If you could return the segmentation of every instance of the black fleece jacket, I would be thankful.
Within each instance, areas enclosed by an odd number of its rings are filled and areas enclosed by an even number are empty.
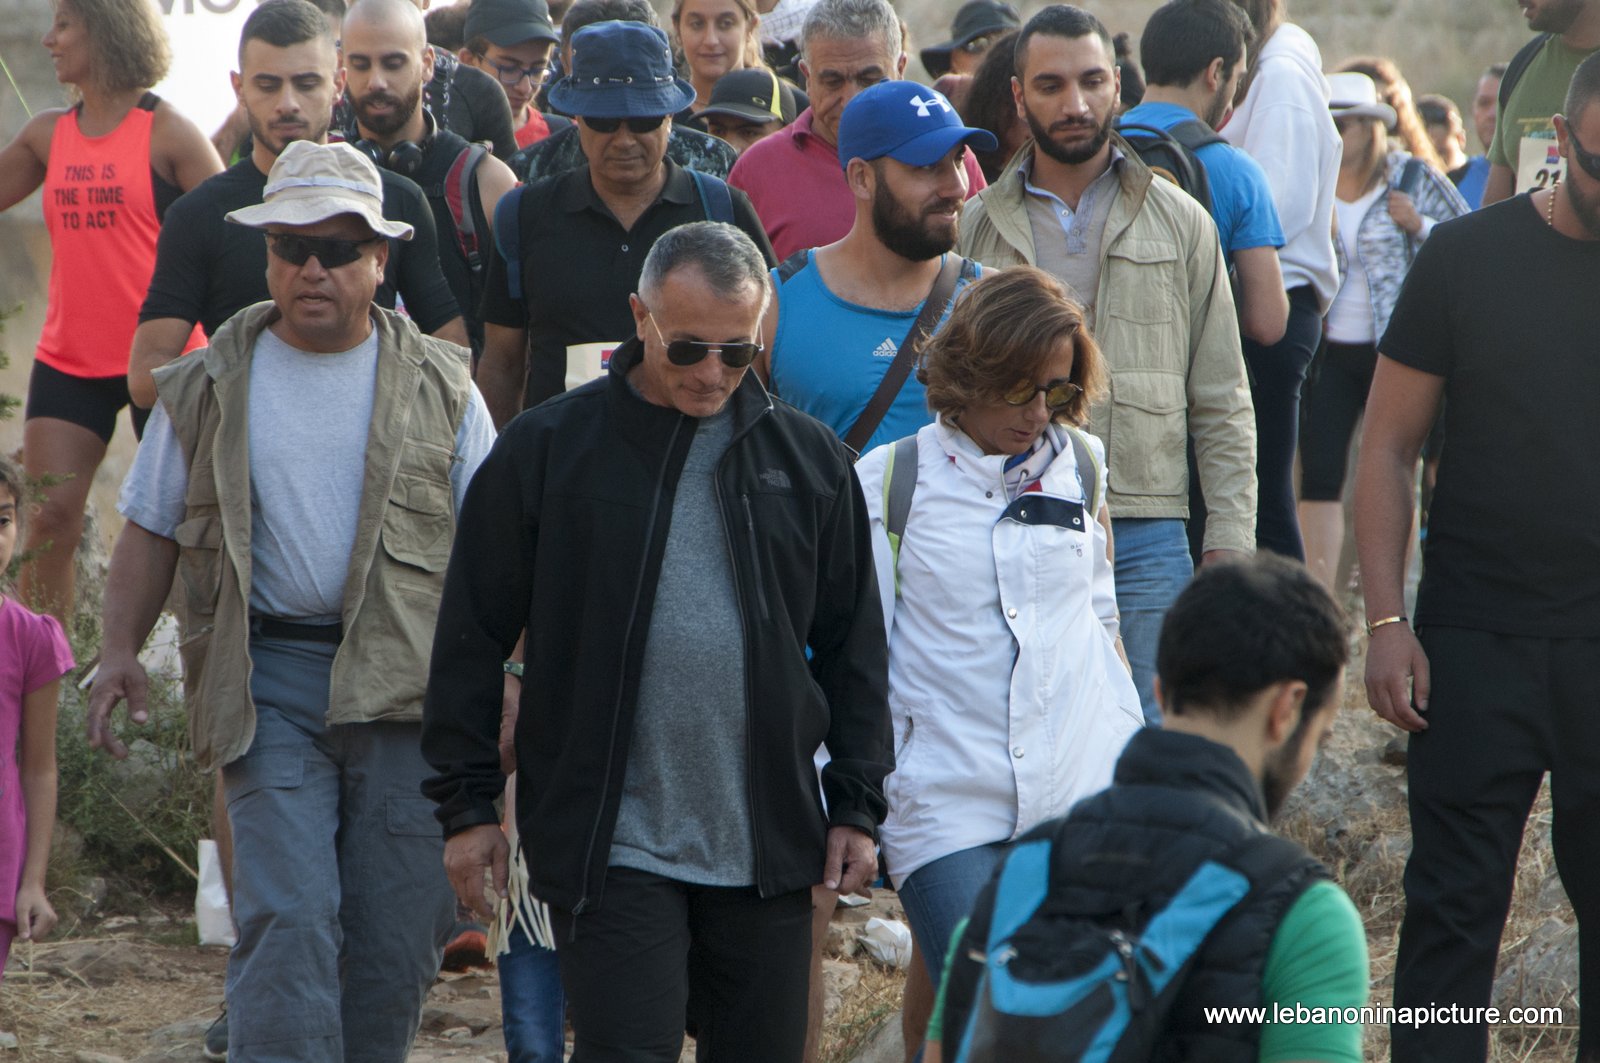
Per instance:
[[[519,776],[516,814],[536,898],[577,914],[598,906],[625,774],[644,649],[678,478],[694,432],[695,419],[641,399],[624,378],[643,352],[633,339],[613,353],[609,375],[523,413],[507,426],[470,485],[460,517],[441,606],[424,714],[423,753],[438,773],[423,784],[447,835],[497,819],[493,803],[504,786],[497,749],[504,660],[526,627],[525,668],[515,739]],[[823,424],[770,397],[752,373],[733,394],[734,436],[715,478],[744,630],[705,632],[705,653],[742,638],[746,653],[750,815],[755,834],[756,884],[763,897],[803,888],[821,881],[827,826],[853,826],[874,835],[887,810],[882,781],[893,768],[892,733],[887,707],[887,649],[864,501],[844,448]],[[832,759],[821,775],[828,811],[825,818],[812,757],[825,741]]]

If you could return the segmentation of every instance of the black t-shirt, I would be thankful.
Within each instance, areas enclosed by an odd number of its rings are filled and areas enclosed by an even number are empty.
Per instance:
[[[441,128],[453,132],[469,141],[486,144],[497,157],[508,161],[518,150],[509,104],[504,92],[496,80],[478,69],[462,64],[450,53],[437,48],[433,77],[425,85],[424,104]],[[354,143],[361,138],[352,106],[347,94],[336,99],[332,127],[344,141]]]
[[[170,206],[159,236],[155,268],[140,315],[140,322],[166,317],[200,323],[208,336],[242,308],[271,298],[266,281],[267,252],[262,232],[225,221],[228,212],[262,202],[267,178],[249,157],[201,183]],[[383,170],[384,218],[411,224],[416,231],[411,241],[391,240],[386,275],[374,298],[381,307],[394,308],[398,291],[406,311],[422,331],[431,333],[459,315],[456,304],[440,270],[437,236],[432,214],[417,184]]]
[[[1600,301],[1593,290],[1600,273],[1600,241],[1572,240],[1553,231],[1525,194],[1437,226],[1417,255],[1379,348],[1384,357],[1444,379],[1445,441],[1429,522],[1417,622],[1536,637],[1600,637],[1600,415]]]
[[[528,186],[521,197],[518,213],[522,267],[522,298],[511,296],[505,262],[498,250],[490,257],[484,292],[484,322],[528,330],[529,364],[525,406],[532,407],[565,389],[566,350],[569,345],[626,340],[636,332],[628,298],[637,288],[644,260],[657,238],[675,226],[707,219],[691,174],[667,160],[667,179],[659,197],[640,217],[631,230],[624,230],[594,191],[587,165]],[[776,260],[757,214],[742,191],[730,188],[736,225],[757,243],[770,267]]]

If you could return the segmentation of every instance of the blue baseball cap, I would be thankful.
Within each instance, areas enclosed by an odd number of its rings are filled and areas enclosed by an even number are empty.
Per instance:
[[[847,104],[840,118],[837,139],[838,157],[843,168],[855,157],[869,161],[886,156],[911,166],[931,165],[963,142],[985,152],[998,149],[997,137],[986,130],[965,126],[952,105],[941,93],[913,81],[894,80],[880,82],[862,91]]]

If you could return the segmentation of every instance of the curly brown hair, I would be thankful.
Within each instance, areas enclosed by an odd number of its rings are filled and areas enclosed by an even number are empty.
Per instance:
[[[64,9],[81,19],[87,31],[95,86],[103,91],[114,92],[147,89],[164,79],[170,67],[171,53],[168,37],[152,0],[58,0],[56,10]]]
[[[1106,373],[1103,357],[1084,319],[1082,308],[1058,279],[1035,267],[1021,266],[987,274],[964,289],[944,325],[923,347],[917,377],[925,386],[929,410],[953,420],[970,407],[996,404],[1022,380],[1036,380],[1062,340],[1069,340],[1073,347],[1073,364],[1069,379],[1083,390],[1068,407],[1055,413],[1055,420],[1081,426],[1087,422],[1090,406],[1105,393]]]

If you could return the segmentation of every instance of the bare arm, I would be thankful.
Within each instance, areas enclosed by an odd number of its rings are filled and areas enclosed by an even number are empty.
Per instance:
[[[1258,247],[1235,251],[1233,258],[1238,278],[1239,310],[1240,329],[1243,336],[1263,346],[1270,346],[1282,339],[1286,329],[1289,307],[1277,251],[1271,247]]]
[[[39,188],[44,181],[55,121],[65,112],[59,108],[39,114],[29,121],[12,141],[0,151],[0,211],[7,210]]]
[[[470,339],[463,318],[459,314],[433,331],[431,335],[435,337],[455,344],[462,347],[470,347]]]
[[[1403,614],[1405,557],[1412,523],[1416,461],[1436,415],[1443,390],[1444,378],[1416,370],[1380,355],[1369,396],[1361,444],[1355,493],[1355,531],[1368,622]],[[1376,713],[1408,732],[1425,729],[1426,722],[1413,708],[1426,711],[1430,683],[1427,658],[1408,623],[1391,623],[1374,631],[1368,650],[1366,681],[1369,700]]]
[[[1487,178],[1481,204],[1484,207],[1511,197],[1515,191],[1515,175],[1510,167],[1497,163],[1493,163]]]
[[[176,542],[149,531],[130,521],[123,528],[113,552],[104,593],[102,662],[90,694],[87,727],[91,748],[102,748],[119,760],[127,757],[127,749],[110,730],[110,716],[117,703],[126,699],[131,720],[142,725],[148,718],[146,703],[147,677],[137,655],[155,625],[173,581],[179,550]]]
[[[214,149],[222,160],[230,160],[241,147],[248,132],[248,116],[242,104],[236,107],[213,134],[210,139]]]
[[[516,186],[518,182],[515,175],[508,165],[491,154],[484,157],[477,168],[478,188],[485,216],[492,226],[496,209],[502,197]]]
[[[151,154],[153,167],[166,179],[187,192],[203,181],[223,170],[223,163],[215,147],[199,128],[164,101],[156,111],[152,131]]]
[[[157,397],[152,371],[180,356],[195,324],[178,318],[155,318],[140,324],[136,329],[130,354],[128,384],[130,396],[135,404],[144,409],[152,409]]]
[[[26,695],[23,704],[19,773],[26,813],[26,852],[16,899],[15,920],[19,939],[29,940],[44,936],[54,927],[57,917],[45,894],[45,877],[57,804],[56,741],[57,706],[60,684],[59,679]]]
[[[477,382],[498,431],[521,411],[526,388],[527,371],[526,330],[486,323],[484,347],[477,371]]]

